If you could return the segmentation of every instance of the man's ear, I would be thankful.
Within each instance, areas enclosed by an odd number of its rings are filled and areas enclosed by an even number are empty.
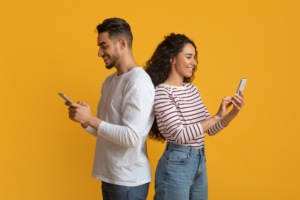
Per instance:
[[[119,40],[120,48],[121,50],[125,49],[125,48],[127,45],[125,38],[120,38]]]

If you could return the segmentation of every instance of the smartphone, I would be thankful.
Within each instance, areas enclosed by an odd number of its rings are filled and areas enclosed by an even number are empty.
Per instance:
[[[240,90],[244,91],[243,90],[247,81],[247,78],[242,78],[239,85],[238,89],[236,93],[237,95],[241,95],[239,93]]]
[[[66,102],[71,103],[72,103],[72,101],[62,93],[58,93]]]

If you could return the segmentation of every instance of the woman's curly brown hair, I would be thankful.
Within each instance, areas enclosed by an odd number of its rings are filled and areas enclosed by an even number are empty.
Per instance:
[[[173,60],[183,49],[185,45],[189,43],[193,45],[195,49],[195,59],[197,63],[197,49],[193,41],[191,40],[183,34],[176,34],[172,33],[169,35],[164,37],[165,39],[159,44],[151,58],[146,62],[145,70],[149,75],[155,87],[162,83],[163,83],[167,80],[172,64],[170,61],[171,59]],[[166,140],[159,131],[157,124],[156,117],[149,134],[149,138],[155,140],[163,142]],[[197,69],[196,65],[193,69],[192,76],[190,77],[184,77],[183,82],[191,83],[194,78],[194,74]]]

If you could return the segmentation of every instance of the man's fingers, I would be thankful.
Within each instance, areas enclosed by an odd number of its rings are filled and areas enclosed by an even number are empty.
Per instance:
[[[72,102],[73,103],[68,104],[72,107],[78,108],[82,105],[77,104]]]
[[[71,105],[68,109],[69,111],[76,112],[76,108],[75,107],[71,107]]]
[[[89,105],[84,102],[83,101],[81,105],[86,106],[87,106]]]

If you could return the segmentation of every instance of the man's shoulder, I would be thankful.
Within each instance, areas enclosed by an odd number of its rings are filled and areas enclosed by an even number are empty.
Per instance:
[[[140,67],[136,67],[132,72],[130,78],[128,80],[130,83],[135,84],[142,84],[142,83],[147,85],[151,85],[154,88],[152,81],[150,77],[145,71],[144,69]]]
[[[104,82],[109,81],[115,77],[117,73],[118,72],[115,72],[111,74],[112,75],[107,76]]]

